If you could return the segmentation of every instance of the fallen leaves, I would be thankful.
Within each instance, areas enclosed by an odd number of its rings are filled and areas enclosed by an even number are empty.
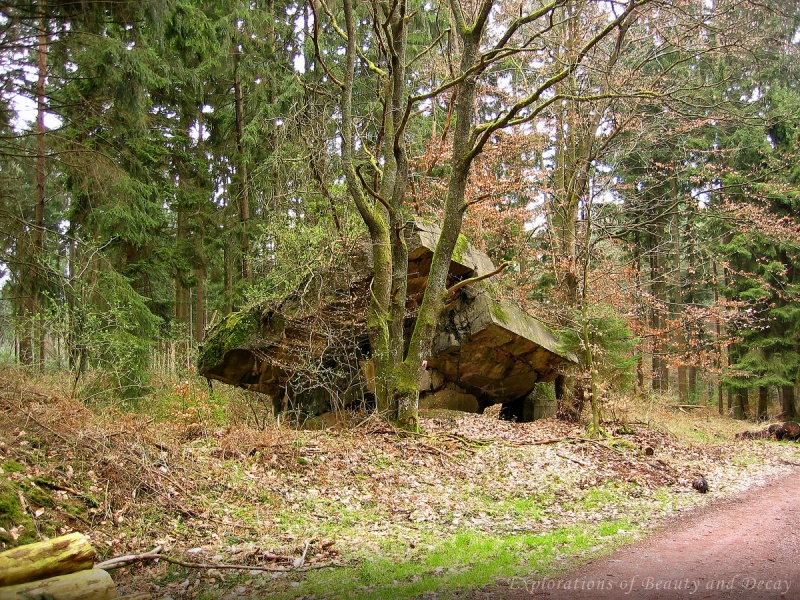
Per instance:
[[[54,523],[88,532],[98,547],[107,546],[107,555],[140,554],[157,543],[182,561],[252,566],[254,580],[245,584],[249,592],[288,584],[281,572],[357,561],[366,556],[404,556],[466,529],[494,534],[544,533],[573,523],[594,523],[625,518],[635,524],[653,518],[656,497],[665,512],[702,501],[699,495],[686,493],[696,472],[703,472],[713,487],[709,495],[729,493],[783,468],[774,458],[790,463],[794,449],[764,444],[691,444],[659,428],[628,424],[611,439],[588,440],[580,426],[551,419],[522,424],[499,421],[495,415],[453,414],[420,419],[424,434],[414,435],[391,429],[376,419],[362,419],[360,427],[335,431],[299,431],[277,425],[262,431],[239,424],[208,430],[206,436],[185,436],[180,422],[154,422],[151,418],[110,411],[95,413],[67,399],[26,397],[22,388],[8,386],[0,394],[0,465],[8,465],[3,475],[21,491],[32,524],[4,523],[1,533],[13,541],[36,524]],[[164,585],[173,597],[195,597],[203,589],[223,589],[227,580],[224,568]],[[164,570],[162,565],[139,566],[119,580],[131,590],[148,585]],[[743,476],[742,460],[764,465]],[[255,574],[260,568],[279,569],[265,578]]]

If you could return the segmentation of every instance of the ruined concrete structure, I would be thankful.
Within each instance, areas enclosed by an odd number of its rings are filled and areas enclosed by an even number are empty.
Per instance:
[[[310,416],[368,400],[373,387],[369,344],[365,326],[371,269],[368,253],[361,248],[339,269],[313,274],[300,288],[280,302],[233,313],[211,328],[201,349],[199,371],[205,377],[267,394],[273,399],[276,410],[293,408]],[[461,288],[448,304],[440,322],[420,392],[420,408],[443,408],[479,412],[492,404],[504,404],[505,415],[524,421],[535,417],[524,401],[534,390],[537,383],[554,380],[562,364],[576,361],[574,356],[558,352],[557,339],[545,326],[512,303],[495,299],[487,279]],[[407,328],[413,327],[417,308],[424,291],[439,230],[436,225],[415,222],[408,227],[409,263],[408,271]],[[490,273],[496,269],[489,257],[477,250],[461,235],[451,263],[448,286],[466,279]]]

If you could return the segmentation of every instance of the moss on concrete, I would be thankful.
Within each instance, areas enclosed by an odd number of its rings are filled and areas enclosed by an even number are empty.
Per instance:
[[[509,320],[509,316],[506,312],[501,304],[497,302],[493,302],[490,309],[493,316],[498,319],[501,323],[506,324]]]
[[[464,253],[469,247],[469,241],[467,237],[463,234],[459,234],[458,239],[454,248],[452,256],[452,260],[461,263]]]
[[[257,336],[259,323],[258,315],[251,311],[242,311],[229,314],[208,334],[200,349],[199,364],[206,368],[210,368],[221,363],[226,352],[233,349],[245,347]]]

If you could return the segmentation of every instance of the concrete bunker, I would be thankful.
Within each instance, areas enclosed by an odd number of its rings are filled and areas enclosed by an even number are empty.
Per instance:
[[[199,353],[199,373],[207,378],[266,394],[271,398],[276,411],[295,410],[308,417],[351,406],[369,405],[374,389],[374,374],[366,331],[367,301],[372,272],[368,251],[358,247],[339,270],[314,273],[297,289],[278,302],[229,314],[209,330]],[[420,409],[435,408],[481,412],[491,405],[502,404],[501,416],[526,422],[554,412],[554,402],[546,400],[536,386],[555,379],[562,364],[576,362],[576,357],[558,351],[558,339],[548,328],[514,304],[494,298],[486,280],[460,288],[447,305],[438,326],[431,357],[420,385]],[[413,327],[440,230],[437,225],[414,222],[407,227],[409,254],[406,328]],[[451,262],[448,285],[496,270],[488,256],[472,247],[462,235]]]

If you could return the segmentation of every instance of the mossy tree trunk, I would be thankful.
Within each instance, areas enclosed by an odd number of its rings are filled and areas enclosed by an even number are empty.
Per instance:
[[[375,366],[377,406],[382,414],[406,427],[416,428],[418,419],[418,389],[424,363],[431,353],[435,330],[446,299],[446,286],[452,255],[458,241],[465,209],[466,186],[472,162],[479,152],[475,147],[473,120],[477,73],[466,76],[455,87],[452,168],[444,211],[441,234],[434,252],[430,272],[414,329],[406,348],[404,328],[406,306],[408,250],[406,246],[404,224],[409,215],[403,214],[408,182],[408,166],[403,133],[410,113],[405,72],[408,25],[407,4],[403,1],[382,17],[391,25],[385,29],[387,53],[381,103],[384,107],[380,184],[377,190],[370,190],[357,169],[354,158],[353,92],[357,52],[354,9],[352,1],[346,0],[344,9],[347,38],[346,64],[341,97],[343,136],[343,159],[348,189],[370,233],[375,276],[372,284],[368,321],[368,330]],[[486,2],[474,24],[467,25],[458,3],[453,2],[457,33],[462,41],[461,73],[467,73],[477,64],[479,44],[492,3]]]
[[[478,80],[494,63],[537,46],[550,29],[558,3],[551,3],[499,25],[485,49],[482,44],[496,1],[482,0],[468,16],[458,0],[450,0],[451,25],[450,50],[460,53],[459,64],[439,86],[424,92],[412,91],[407,71],[408,27],[412,17],[407,0],[369,4],[343,0],[344,28],[340,28],[327,4],[312,4],[317,20],[323,11],[345,44],[340,79],[326,66],[326,72],[339,88],[339,106],[341,111],[342,163],[348,191],[371,237],[374,276],[370,293],[367,328],[374,360],[378,411],[391,420],[397,420],[402,426],[416,428],[418,417],[418,389],[424,363],[431,354],[436,327],[447,298],[447,279],[467,206],[467,186],[473,163],[497,131],[530,121],[553,102],[547,93],[575,72],[581,62],[601,40],[618,32],[640,3],[632,3],[579,48],[566,64],[557,64],[553,73],[490,121],[481,121],[476,105]],[[405,331],[408,250],[405,241],[405,224],[411,216],[406,198],[410,178],[406,151],[407,125],[423,101],[435,101],[447,93],[453,101],[452,151],[439,237],[414,328],[407,341]],[[356,64],[359,63],[359,76],[368,71],[377,81],[378,97],[369,105],[354,109],[354,92],[361,81],[356,79]],[[368,114],[380,113],[377,146],[372,153],[362,150],[369,137],[356,135],[357,115]],[[369,23],[370,39],[380,38],[374,53],[380,60],[371,59],[357,43]],[[369,92],[359,86],[357,95],[361,103]],[[438,47],[435,43],[423,52],[431,53]]]
[[[38,599],[55,600],[111,600],[117,598],[115,585],[111,577],[106,571],[99,569],[91,569],[82,571],[7,587],[0,588],[0,600]]]
[[[92,568],[95,556],[95,552],[87,537],[79,532],[14,548],[0,553],[0,586],[10,586],[53,577]]]

